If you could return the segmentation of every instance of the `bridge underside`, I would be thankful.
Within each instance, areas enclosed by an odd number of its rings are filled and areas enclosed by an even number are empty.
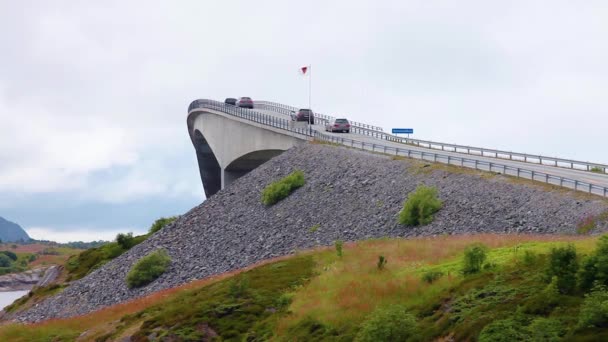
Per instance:
[[[202,111],[196,113],[189,118],[189,128],[192,141],[196,151],[200,174],[205,194],[207,198],[213,195],[236,180],[262,164],[286,150],[304,141],[300,139],[239,121],[213,112]]]
[[[231,184],[232,182],[256,168],[272,158],[282,153],[284,150],[263,150],[261,151],[255,151],[247,154],[235,160],[223,170],[222,177],[222,188]]]

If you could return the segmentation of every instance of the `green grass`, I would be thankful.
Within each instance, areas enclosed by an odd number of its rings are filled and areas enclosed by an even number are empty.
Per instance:
[[[287,176],[266,186],[262,193],[262,202],[266,205],[272,205],[287,197],[294,191],[305,184],[305,180],[303,171],[298,170],[291,173]]]
[[[589,170],[592,172],[597,173],[603,173],[605,172],[604,169],[596,166],[597,167],[593,167]]]
[[[442,201],[437,198],[437,189],[433,187],[429,187],[424,185],[419,185],[414,192],[410,193],[407,199],[404,203],[403,208],[399,214],[399,223],[411,226],[425,225],[431,223],[433,220],[433,215],[442,208]]]
[[[585,290],[577,289],[567,294],[560,293],[556,283],[547,278],[553,248],[573,245],[580,259],[595,252],[598,238],[573,236],[474,235],[410,239],[380,239],[343,244],[343,257],[338,257],[334,247],[301,254],[210,283],[178,292],[170,296],[159,294],[156,302],[121,316],[113,316],[92,314],[88,317],[31,326],[12,325],[0,328],[0,340],[30,341],[48,334],[46,341],[54,340],[50,336],[61,331],[58,327],[64,323],[66,330],[53,337],[61,341],[86,330],[101,340],[120,340],[129,336],[134,340],[144,340],[149,335],[161,340],[304,341],[351,341],[357,337],[362,339],[406,333],[412,341],[433,341],[449,337],[454,340],[508,340],[517,335],[529,340],[557,337],[564,340],[590,341],[608,339],[608,327],[578,327]],[[477,273],[466,275],[462,273],[466,248],[474,244],[486,246],[486,257]],[[383,322],[397,322],[408,319],[408,332],[399,332],[383,326]],[[94,335],[82,320],[101,326],[108,325],[101,335]],[[390,261],[380,271],[377,266],[379,254]]]

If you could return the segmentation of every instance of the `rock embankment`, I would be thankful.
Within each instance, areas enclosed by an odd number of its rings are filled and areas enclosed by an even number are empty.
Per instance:
[[[239,268],[270,257],[291,253],[296,249],[332,244],[337,239],[348,241],[389,236],[404,237],[423,235],[477,233],[575,233],[577,224],[585,217],[598,215],[608,210],[604,199],[580,196],[568,191],[548,191],[544,188],[515,183],[503,176],[468,172],[451,172],[412,161],[392,160],[388,157],[323,145],[308,144],[290,150],[266,163],[184,215],[180,219],[121,256],[82,279],[74,282],[62,292],[20,315],[20,320],[33,322],[56,317],[66,317],[81,314],[193,280]],[[444,206],[431,224],[423,227],[405,227],[398,224],[397,217],[407,194],[423,183],[437,187]],[[173,261],[166,273],[145,288],[129,289],[125,282],[126,273],[139,258],[159,248],[166,249]],[[286,175],[296,169],[304,170],[307,183],[286,199],[271,207],[264,206],[260,201],[261,191],[269,183]],[[608,230],[607,224],[603,222],[597,230]]]
[[[59,273],[59,266],[51,266],[49,267],[44,267],[17,273],[9,274],[0,276],[0,292],[11,291],[30,290],[35,286],[45,286],[47,285],[56,279]]]

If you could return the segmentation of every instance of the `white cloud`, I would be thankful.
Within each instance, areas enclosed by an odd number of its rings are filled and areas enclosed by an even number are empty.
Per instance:
[[[108,241],[113,241],[118,233],[126,233],[131,232],[135,235],[145,234],[145,231],[139,231],[128,228],[120,229],[112,229],[108,230],[84,227],[80,227],[69,230],[57,229],[46,227],[31,227],[25,229],[31,238],[39,240],[47,240],[64,243],[78,241],[88,242],[101,240]]]
[[[186,132],[185,111],[190,101],[197,98],[221,98],[245,95],[297,105],[307,104],[307,83],[295,72],[300,65],[313,64],[313,108],[386,127],[413,126],[419,138],[606,162],[605,141],[608,112],[605,82],[608,77],[608,46],[604,42],[608,34],[608,8],[602,0],[574,4],[568,1],[512,1],[500,3],[483,1],[437,2],[420,1],[309,1],[304,7],[277,0],[216,2],[184,1],[178,4],[160,1],[44,2],[26,1],[0,3],[0,41],[4,50],[0,56],[0,192],[25,194],[67,192],[84,201],[122,203],[146,197],[197,197],[202,191],[194,152]]]

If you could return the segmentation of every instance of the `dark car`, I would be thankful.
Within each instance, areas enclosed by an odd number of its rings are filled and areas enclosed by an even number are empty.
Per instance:
[[[226,98],[225,100],[225,104],[232,105],[236,105],[237,99],[235,98]]]
[[[252,99],[249,97],[240,97],[236,103],[236,104],[238,107],[254,109],[254,104]]]
[[[314,114],[312,110],[308,109],[299,109],[297,113],[295,115],[295,121],[300,121],[309,122],[310,124],[314,124]]]
[[[331,132],[343,132],[348,133],[350,132],[350,128],[351,126],[348,120],[343,118],[340,118],[336,119],[330,120],[326,126],[325,130]]]

